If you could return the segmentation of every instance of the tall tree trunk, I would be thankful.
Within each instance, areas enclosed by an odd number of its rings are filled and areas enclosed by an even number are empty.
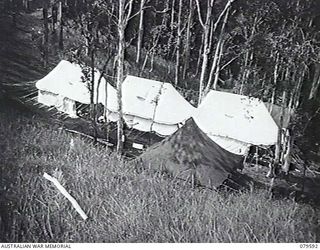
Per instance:
[[[120,0],[119,3],[119,11],[118,32],[119,38],[118,49],[118,53],[117,74],[117,90],[118,110],[118,114],[119,116],[117,124],[117,151],[120,155],[122,153],[123,145],[123,120],[122,99],[122,85],[123,81],[124,59],[124,45],[125,47],[124,41],[125,37],[124,36],[123,18],[124,12],[124,6],[125,2],[124,0]]]
[[[201,43],[198,53],[198,57],[196,69],[194,75],[193,75],[194,77],[198,75],[201,61],[202,54],[204,43],[204,35],[202,35]]]
[[[292,138],[290,138],[290,134],[288,133],[286,136],[286,140],[285,147],[283,155],[282,171],[286,174],[288,174],[290,169],[291,160],[292,154],[292,147],[293,143],[292,142]]]
[[[243,94],[244,87],[248,80],[251,73],[251,71],[250,67],[251,67],[254,54],[254,53],[251,48],[251,46],[247,43],[251,41],[252,41],[256,32],[256,27],[258,24],[258,18],[257,15],[254,19],[253,24],[253,26],[250,33],[246,27],[244,27],[244,34],[246,41],[247,45],[249,45],[246,51],[244,58],[244,63],[242,69],[242,74],[240,78],[240,85],[239,94]]]
[[[220,67],[219,66],[222,55],[224,40],[223,42],[224,36],[224,32],[227,21],[229,14],[230,7],[229,7],[225,15],[221,29],[214,56],[214,58],[210,73],[208,82],[204,92],[205,95],[209,90],[211,86],[213,78],[213,74],[215,78],[214,80],[213,89],[216,89],[219,76]]]
[[[295,92],[294,93],[294,98],[292,108],[296,109],[297,107],[298,109],[300,99],[302,86],[305,74],[306,74],[307,69],[305,68],[302,74],[299,78],[298,84]]]
[[[207,7],[206,18],[205,23],[203,20],[201,14],[201,9],[199,0],[196,0],[197,11],[199,17],[199,21],[203,29],[204,38],[204,42],[202,67],[201,71],[199,87],[199,94],[198,105],[200,104],[204,94],[205,79],[207,74],[208,61],[208,57],[209,57],[212,40],[212,36],[221,20],[226,13],[229,9],[234,0],[229,0],[225,6],[224,10],[221,12],[215,23],[213,23],[212,19],[212,15],[213,9],[215,2],[215,0],[207,0]]]
[[[245,54],[245,58],[241,77],[239,94],[242,95],[243,93],[243,91],[245,83],[246,77],[246,73],[249,61],[249,58],[250,52],[248,49]]]
[[[281,110],[280,123],[279,134],[278,139],[278,143],[279,147],[278,154],[276,154],[275,161],[277,163],[279,163],[281,154],[281,146],[283,146],[283,133],[282,128],[283,130],[284,119],[286,104],[287,95],[286,91],[283,91],[282,102]]]
[[[173,30],[174,26],[174,17],[175,11],[174,6],[175,8],[175,0],[172,0],[171,15],[171,23],[170,21],[171,30]]]
[[[215,72],[214,77],[213,85],[212,85],[214,90],[216,90],[218,86],[218,82],[220,74],[220,63],[223,53],[222,54],[223,48],[223,46],[225,41],[224,40],[222,41],[220,46],[221,46],[218,58]],[[210,89],[206,90],[209,91],[209,90]]]
[[[276,88],[273,88],[271,99],[270,104],[269,111],[270,115],[273,109],[273,105],[275,104],[275,96]]]
[[[270,178],[274,178],[276,169],[279,167],[281,156],[281,147],[283,143],[282,138],[282,131],[284,114],[284,110],[286,103],[286,91],[283,92],[282,101],[282,107],[280,119],[280,125],[278,131],[278,136],[276,145],[275,150],[275,155],[274,160],[270,167],[269,171],[266,176],[266,177]]]
[[[59,3],[58,9],[58,13],[57,16],[59,28],[59,49],[62,50],[63,50],[63,21],[63,4],[61,0]]]
[[[207,72],[208,62],[209,52],[210,54],[209,40],[210,28],[209,24],[206,24],[206,26],[204,29],[204,45],[202,55],[202,62],[200,79],[199,86],[199,93],[198,106],[201,102],[203,97],[203,92],[205,83],[205,79]]]
[[[132,10],[132,6],[133,0],[129,0],[126,6],[126,0],[119,0],[118,28],[118,44],[117,67],[117,89],[118,111],[118,115],[119,117],[117,123],[117,153],[121,155],[123,148],[123,140],[124,142],[123,133],[123,121],[122,98],[122,85],[124,78],[124,66],[125,44],[125,30]],[[127,15],[126,14],[126,8],[128,8]]]
[[[315,66],[315,71],[313,80],[311,89],[309,95],[309,100],[313,99],[317,94],[320,83],[320,64],[318,63],[316,63]]]
[[[206,21],[204,22],[201,16],[201,10],[199,0],[196,0],[197,10],[199,18],[199,21],[203,29],[203,41],[204,45],[203,46],[202,57],[201,76],[200,74],[199,91],[198,104],[199,106],[201,102],[203,97],[203,93],[205,82],[205,78],[207,73],[208,59],[210,51],[210,30],[212,22],[212,13],[214,2],[214,0],[208,0],[207,5]]]
[[[193,10],[194,12],[193,4],[193,0],[190,0],[189,3],[189,13],[187,22],[186,39],[184,50],[184,63],[182,77],[184,79],[186,79],[187,72],[189,68],[190,60],[190,45],[191,31],[193,16]]]
[[[252,50],[250,53],[249,51],[249,56],[247,66],[245,72],[243,76],[243,83],[245,83],[243,84],[248,83],[249,79],[250,76],[252,71],[252,66],[254,53]]]
[[[149,55],[151,55],[150,63],[150,67],[149,72],[152,72],[153,70],[154,64],[154,60],[156,53],[156,47],[158,46],[159,40],[162,34],[162,29],[160,29],[156,37],[154,39],[153,37],[153,42],[152,46],[148,52],[147,52],[145,60],[143,64],[142,71],[143,71],[146,65]],[[166,22],[164,18],[162,21],[161,27],[164,27],[165,22]],[[170,74],[170,65],[168,68],[168,74]]]
[[[109,141],[109,119],[108,102],[108,83],[106,82],[105,90],[105,94],[104,111],[104,118],[106,126],[106,139],[108,143]]]
[[[145,0],[141,0],[140,7],[140,13],[139,26],[138,37],[137,46],[137,50],[136,63],[139,63],[141,55],[142,44],[144,28],[143,22],[144,20],[144,8]]]
[[[151,53],[150,49],[148,52],[147,50],[146,56],[145,56],[143,64],[139,72],[139,77],[141,74],[144,70],[146,66],[149,56],[150,52]]]
[[[175,85],[177,86],[179,82],[180,63],[181,45],[181,41],[182,29],[181,24],[182,6],[182,0],[179,0],[179,7],[178,16],[177,31],[177,35],[176,52],[176,57],[175,74]]]
[[[151,54],[150,67],[149,72],[152,72],[154,68],[154,62],[155,54],[155,50],[153,50]]]
[[[56,5],[54,4],[55,5],[51,6],[51,25],[52,33],[55,33],[56,31],[57,13],[58,14],[57,12],[58,10]]]
[[[280,53],[276,52],[276,58],[274,72],[273,76],[274,74],[273,81],[274,79],[274,84],[276,87],[278,78],[279,72],[279,63],[280,65],[279,60],[279,54]]]
[[[170,26],[170,32],[168,42],[168,52],[169,50],[168,56],[171,56],[170,52],[172,51],[172,46],[174,39],[174,29],[175,7],[175,0],[171,0],[172,3],[171,8]],[[173,57],[174,55],[174,51],[172,55]],[[167,73],[170,74],[170,71]],[[170,66],[169,69],[170,70],[171,70]]]
[[[44,49],[44,65],[45,69],[48,65],[49,49],[49,35],[48,18],[48,2],[46,1],[44,1],[43,8],[43,17],[44,35],[44,39],[43,43]]]
[[[95,49],[93,48],[91,48],[91,83],[90,90],[91,88],[90,95],[90,114],[93,128],[94,132],[94,143],[98,142],[97,141],[97,136],[96,111],[96,107],[94,99],[95,96],[95,88],[97,92],[99,90],[95,87]]]

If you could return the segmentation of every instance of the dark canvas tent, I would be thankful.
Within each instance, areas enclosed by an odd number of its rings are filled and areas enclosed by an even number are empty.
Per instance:
[[[192,177],[196,184],[212,188],[217,188],[233,174],[237,173],[236,168],[242,168],[242,156],[234,154],[222,148],[212,140],[203,132],[200,129],[192,118],[191,118],[186,121],[185,125],[178,130],[176,132],[159,143],[154,145],[141,155],[138,159],[145,165],[150,165],[151,168],[163,168],[175,177],[186,180],[191,180]]]

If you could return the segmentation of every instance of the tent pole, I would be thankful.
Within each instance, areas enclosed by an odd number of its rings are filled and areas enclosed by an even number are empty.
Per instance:
[[[258,158],[259,154],[258,156],[259,150],[257,145],[256,147],[256,166],[257,168],[259,164],[258,163]]]

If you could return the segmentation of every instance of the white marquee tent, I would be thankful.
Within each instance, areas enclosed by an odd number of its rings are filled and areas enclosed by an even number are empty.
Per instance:
[[[145,132],[155,132],[162,136],[166,136],[175,132],[184,121],[191,117],[195,109],[189,102],[184,99],[171,84],[128,75],[122,85],[122,100],[124,119],[129,128],[133,128]],[[36,83],[38,90],[38,102],[48,106],[54,106],[59,110],[66,113],[72,117],[76,117],[76,108],[75,102],[86,104],[90,104],[90,93],[87,86],[82,80],[83,74],[80,66],[64,60],[62,60],[50,73]],[[98,103],[104,104],[105,100],[105,86],[108,86],[107,108],[109,112],[109,119],[115,122],[118,118],[117,112],[118,110],[116,90],[102,78],[99,89],[99,94]],[[95,88],[97,84],[100,74],[96,70],[95,81]]]
[[[83,74],[80,66],[64,60],[62,60],[50,73],[36,83],[36,87],[38,88],[38,102],[48,106],[54,106],[59,110],[67,114],[72,117],[76,117],[76,107],[75,102],[86,104],[90,104],[90,93],[87,84],[83,80]],[[102,78],[100,84],[98,91],[99,95],[98,99],[98,103],[105,104],[105,87],[107,84],[107,91],[108,95],[107,102],[108,109],[115,110],[116,108],[116,90]],[[100,74],[97,70],[95,73],[95,96],[97,92],[97,85]],[[94,97],[96,103],[96,96],[95,98]]]
[[[255,98],[229,93],[211,90],[206,96],[195,112],[193,116],[198,126],[213,140],[218,144],[229,151],[236,154],[243,155],[246,153],[248,146],[253,145],[262,145],[266,146],[276,144],[278,132],[278,127],[269,113],[263,102]]]
[[[192,116],[200,129],[219,145],[231,152],[241,155],[245,154],[249,145],[274,145],[277,140],[278,128],[268,111],[263,102],[257,99],[235,94],[211,90],[197,109],[184,99],[171,84],[128,75],[122,85],[122,100],[124,119],[128,127],[147,132],[155,132],[162,136],[172,135],[186,120]],[[90,104],[90,94],[88,88],[82,79],[83,73],[79,65],[62,60],[50,73],[36,83],[39,92],[38,101],[48,106],[53,106],[73,117],[77,116],[75,102]],[[99,89],[98,103],[105,104],[105,88],[107,85],[109,118],[112,122],[118,120],[116,90],[102,78]],[[96,87],[100,74],[97,70],[95,77]]]
[[[129,127],[142,131],[149,132],[155,132],[158,134],[163,136],[170,135],[175,132],[184,121],[190,118],[195,109],[189,102],[185,100],[175,88],[171,84],[128,75],[124,81],[122,87],[122,97],[124,119]]]

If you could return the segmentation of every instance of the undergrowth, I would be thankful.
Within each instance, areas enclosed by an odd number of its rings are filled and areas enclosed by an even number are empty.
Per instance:
[[[0,215],[0,241],[5,242],[314,242],[319,241],[319,211],[308,205],[298,204],[290,200],[271,200],[265,190],[238,193],[218,193],[207,189],[193,188],[188,183],[180,183],[156,172],[145,171],[141,173],[136,172],[134,166],[104,148],[96,147],[86,141],[73,137],[62,130],[41,121],[36,117],[24,114],[1,103],[0,107],[0,169],[1,173],[0,186],[1,198]],[[44,172],[56,177],[77,201],[90,218],[84,222],[63,195],[57,191],[56,187],[42,176]],[[70,138],[74,138],[74,147],[70,146]]]

